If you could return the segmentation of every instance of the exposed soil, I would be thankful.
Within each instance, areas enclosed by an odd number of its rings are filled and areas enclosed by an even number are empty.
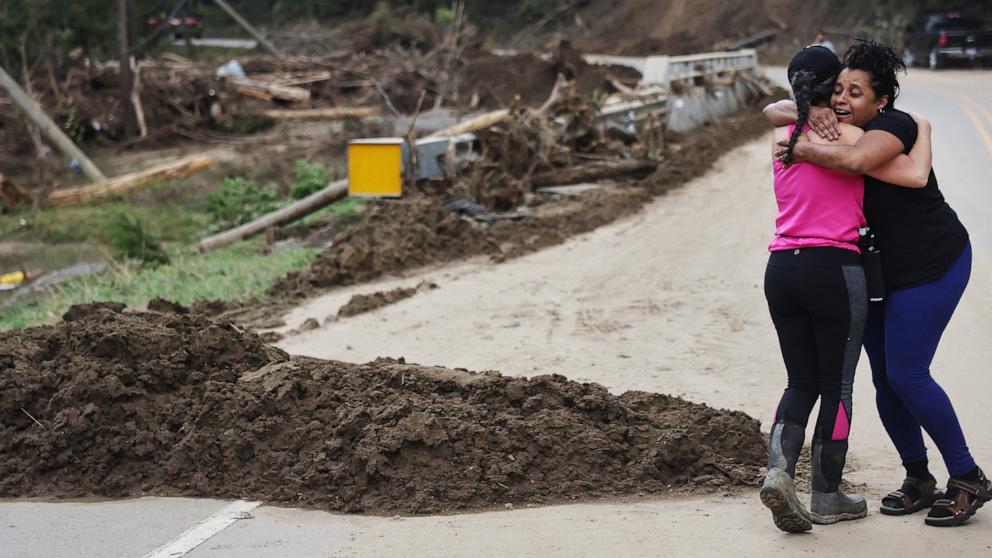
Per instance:
[[[635,55],[664,54],[676,55],[723,50],[733,43],[766,31],[776,31],[775,41],[761,47],[762,54],[771,54],[772,58],[761,58],[764,63],[786,61],[799,48],[812,42],[818,30],[826,29],[839,48],[843,48],[853,34],[864,33],[890,41],[902,39],[897,32],[893,34],[893,21],[905,21],[912,9],[901,5],[883,6],[878,2],[857,2],[850,0],[760,0],[626,0],[619,2],[599,1],[590,2],[578,12],[583,27],[569,25],[565,29],[585,51]]]
[[[467,220],[443,208],[443,198],[426,194],[412,194],[398,200],[373,202],[369,205],[367,218],[337,235],[331,248],[320,254],[308,270],[290,275],[272,288],[272,295],[305,298],[314,295],[316,290],[357,283],[423,266],[479,256],[487,256],[499,261],[516,257],[563,242],[567,239],[637,212],[648,201],[707,171],[720,154],[767,131],[766,120],[755,110],[743,116],[725,119],[712,126],[699,129],[673,141],[657,172],[642,181],[544,203],[534,208],[532,216],[522,221],[499,221],[487,226]]]
[[[356,294],[345,305],[341,307],[336,316],[339,319],[358,315],[376,310],[414,296],[419,292],[438,288],[436,284],[425,282],[415,287],[405,288],[400,287],[389,291],[381,291],[369,294]]]
[[[614,495],[663,492],[672,488],[755,484],[766,447],[757,421],[740,412],[721,411],[668,396],[632,391],[617,397],[598,384],[581,384],[557,375],[527,379],[420,366],[384,358],[364,365],[291,357],[229,324],[215,323],[200,315],[168,312],[123,312],[123,306],[108,303],[73,307],[60,325],[0,334],[0,388],[7,402],[0,414],[0,497],[122,497],[152,494],[254,499],[352,512],[431,513],[514,503],[547,503]]]

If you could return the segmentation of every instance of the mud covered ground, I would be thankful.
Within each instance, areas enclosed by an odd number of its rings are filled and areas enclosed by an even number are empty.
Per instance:
[[[73,307],[60,325],[0,334],[0,387],[5,403],[0,413],[0,497],[56,497],[164,495],[262,499],[268,502],[354,512],[389,513],[432,513],[509,504],[539,504],[617,495],[658,493],[673,489],[753,484],[759,476],[765,448],[758,422],[742,413],[717,410],[664,395],[630,392],[616,397],[597,384],[580,384],[555,375],[527,379],[420,366],[382,359],[363,365],[291,357],[234,327],[162,303],[162,312],[125,312],[119,304]]]
[[[531,217],[521,221],[502,221],[487,225],[467,221],[442,207],[444,198],[423,193],[372,204],[366,219],[337,235],[331,248],[320,254],[309,270],[289,275],[270,290],[272,295],[306,298],[316,294],[322,289],[363,282],[423,266],[453,261],[481,255],[499,261],[520,256],[563,242],[567,239],[637,212],[650,200],[706,172],[721,154],[767,131],[767,123],[755,108],[742,116],[725,119],[676,139],[655,173],[644,180],[536,205]]]

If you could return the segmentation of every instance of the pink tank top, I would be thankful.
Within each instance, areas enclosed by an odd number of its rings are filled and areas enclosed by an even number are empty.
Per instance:
[[[777,251],[815,247],[833,247],[851,250],[860,253],[856,243],[859,237],[859,228],[865,225],[863,210],[864,181],[861,175],[842,174],[807,162],[796,163],[788,167],[777,161],[773,161],[774,186],[778,208],[775,237],[769,246],[769,251]],[[794,125],[789,128],[791,135]]]

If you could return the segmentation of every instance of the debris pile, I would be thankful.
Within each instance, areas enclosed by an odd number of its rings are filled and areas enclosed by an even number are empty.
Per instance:
[[[599,385],[573,382],[559,376],[538,376],[530,379],[421,366],[383,359],[362,365],[290,357],[228,324],[217,323],[162,302],[158,312],[125,312],[121,305],[103,304],[73,307],[60,325],[0,334],[0,388],[7,403],[0,412],[0,497],[56,497],[164,495],[262,499],[272,503],[313,506],[347,512],[428,513],[510,504],[541,504],[624,494],[644,494],[756,483],[765,448],[758,422],[742,413],[718,410],[667,396],[632,391],[616,397]]]
[[[558,244],[569,238],[635,213],[653,198],[707,171],[722,154],[743,142],[767,132],[767,123],[757,110],[738,117],[722,120],[720,126],[702,128],[684,136],[670,134],[663,156],[648,163],[657,169],[645,178],[586,191],[580,196],[556,197],[550,202],[528,190],[522,193],[531,210],[529,217],[519,220],[498,220],[490,223],[480,222],[445,207],[449,192],[447,183],[436,189],[427,184],[397,200],[369,202],[365,218],[338,233],[333,239],[331,247],[319,254],[309,269],[291,274],[273,287],[270,292],[277,297],[308,298],[317,290],[362,282],[424,266],[485,255],[498,262]],[[496,199],[492,187],[473,187],[470,181],[462,178],[455,186],[459,195],[481,199]],[[486,163],[495,178],[514,175],[499,170],[500,160],[491,157]],[[630,166],[632,160],[613,160],[609,164]],[[491,180],[488,185],[499,185],[498,180]]]

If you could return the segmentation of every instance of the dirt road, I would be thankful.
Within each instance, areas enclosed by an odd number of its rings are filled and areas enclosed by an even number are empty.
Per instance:
[[[479,369],[494,368],[510,374],[560,373],[575,379],[599,382],[618,392],[634,389],[672,393],[720,407],[739,409],[766,420],[781,390],[784,372],[760,287],[765,256],[762,249],[774,218],[765,141],[757,141],[726,156],[712,173],[634,217],[557,248],[497,267],[481,264],[427,274],[441,288],[371,314],[339,322],[282,343],[289,352],[357,362],[386,354],[418,362]],[[818,551],[834,553],[846,547],[855,554],[867,537],[886,537],[885,549],[912,554],[922,539],[938,543],[938,532],[922,527],[922,518],[895,520],[874,514],[865,521],[816,530],[810,537],[784,537],[777,533],[753,494],[729,498],[543,509],[505,515],[458,516],[459,540],[501,539],[513,554],[538,555],[554,540],[561,550],[588,556],[591,542],[560,537],[572,521],[587,522],[597,549],[633,555],[667,548],[696,554],[704,548],[739,549],[750,555]],[[983,402],[991,381],[979,372],[988,358],[992,320],[988,316],[989,260],[978,256],[973,283],[937,357],[934,369],[954,399],[979,461],[992,462],[992,448],[986,442],[991,416]],[[901,481],[901,469],[875,415],[869,374],[863,362],[858,376],[850,480],[863,485],[876,510],[878,498]],[[439,551],[446,518],[409,520],[417,529],[379,531],[375,519],[361,521],[401,547],[426,543],[425,554]],[[980,551],[992,544],[988,518],[982,516],[956,537],[955,547]],[[352,291],[319,299],[295,312],[293,321],[334,314]],[[618,534],[634,525],[640,541]],[[420,277],[385,285],[416,283]],[[515,529],[489,529],[510,523]]]
[[[557,372],[573,379],[599,382],[618,393],[630,389],[672,393],[715,406],[742,410],[767,422],[784,383],[784,371],[760,286],[774,212],[767,141],[762,139],[726,155],[708,175],[648,206],[642,213],[551,249],[500,265],[476,262],[337,291],[292,312],[289,329],[309,318],[326,319],[353,295],[432,281],[440,286],[375,312],[326,324],[322,328],[283,340],[282,347],[293,353],[358,362],[381,356],[404,357],[409,361],[522,375]],[[656,499],[493,511],[475,514],[391,519],[261,507],[186,555],[191,556],[657,556],[677,553],[684,556],[929,555],[934,549],[982,555],[992,552],[992,510],[983,510],[967,527],[949,532],[925,527],[921,516],[890,518],[875,513],[881,494],[897,487],[903,473],[875,413],[870,379],[864,358],[857,374],[849,479],[863,488],[873,512],[865,520],[816,529],[809,535],[789,536],[777,531],[754,493]],[[976,267],[961,307],[950,325],[933,368],[954,402],[977,460],[992,468],[992,408],[986,403],[992,384],[987,365],[992,355],[992,262],[992,239],[986,234],[989,190],[984,178],[992,148],[981,139],[992,131],[992,117],[984,125],[979,109],[971,109],[981,127],[957,109],[954,73],[907,91],[906,106],[925,103],[935,121],[937,167],[946,193],[974,234]],[[125,546],[136,557],[181,533],[178,520],[158,528],[157,536],[137,536],[129,547],[100,525],[132,524],[143,533],[134,516],[204,517],[228,503],[180,499],[146,499],[103,504],[58,504],[31,502],[0,504],[0,534],[14,555],[98,556]],[[56,519],[66,534],[41,536],[37,526]],[[58,542],[76,533],[74,546]],[[934,453],[935,471],[945,475]],[[990,80],[984,72],[968,79]]]

